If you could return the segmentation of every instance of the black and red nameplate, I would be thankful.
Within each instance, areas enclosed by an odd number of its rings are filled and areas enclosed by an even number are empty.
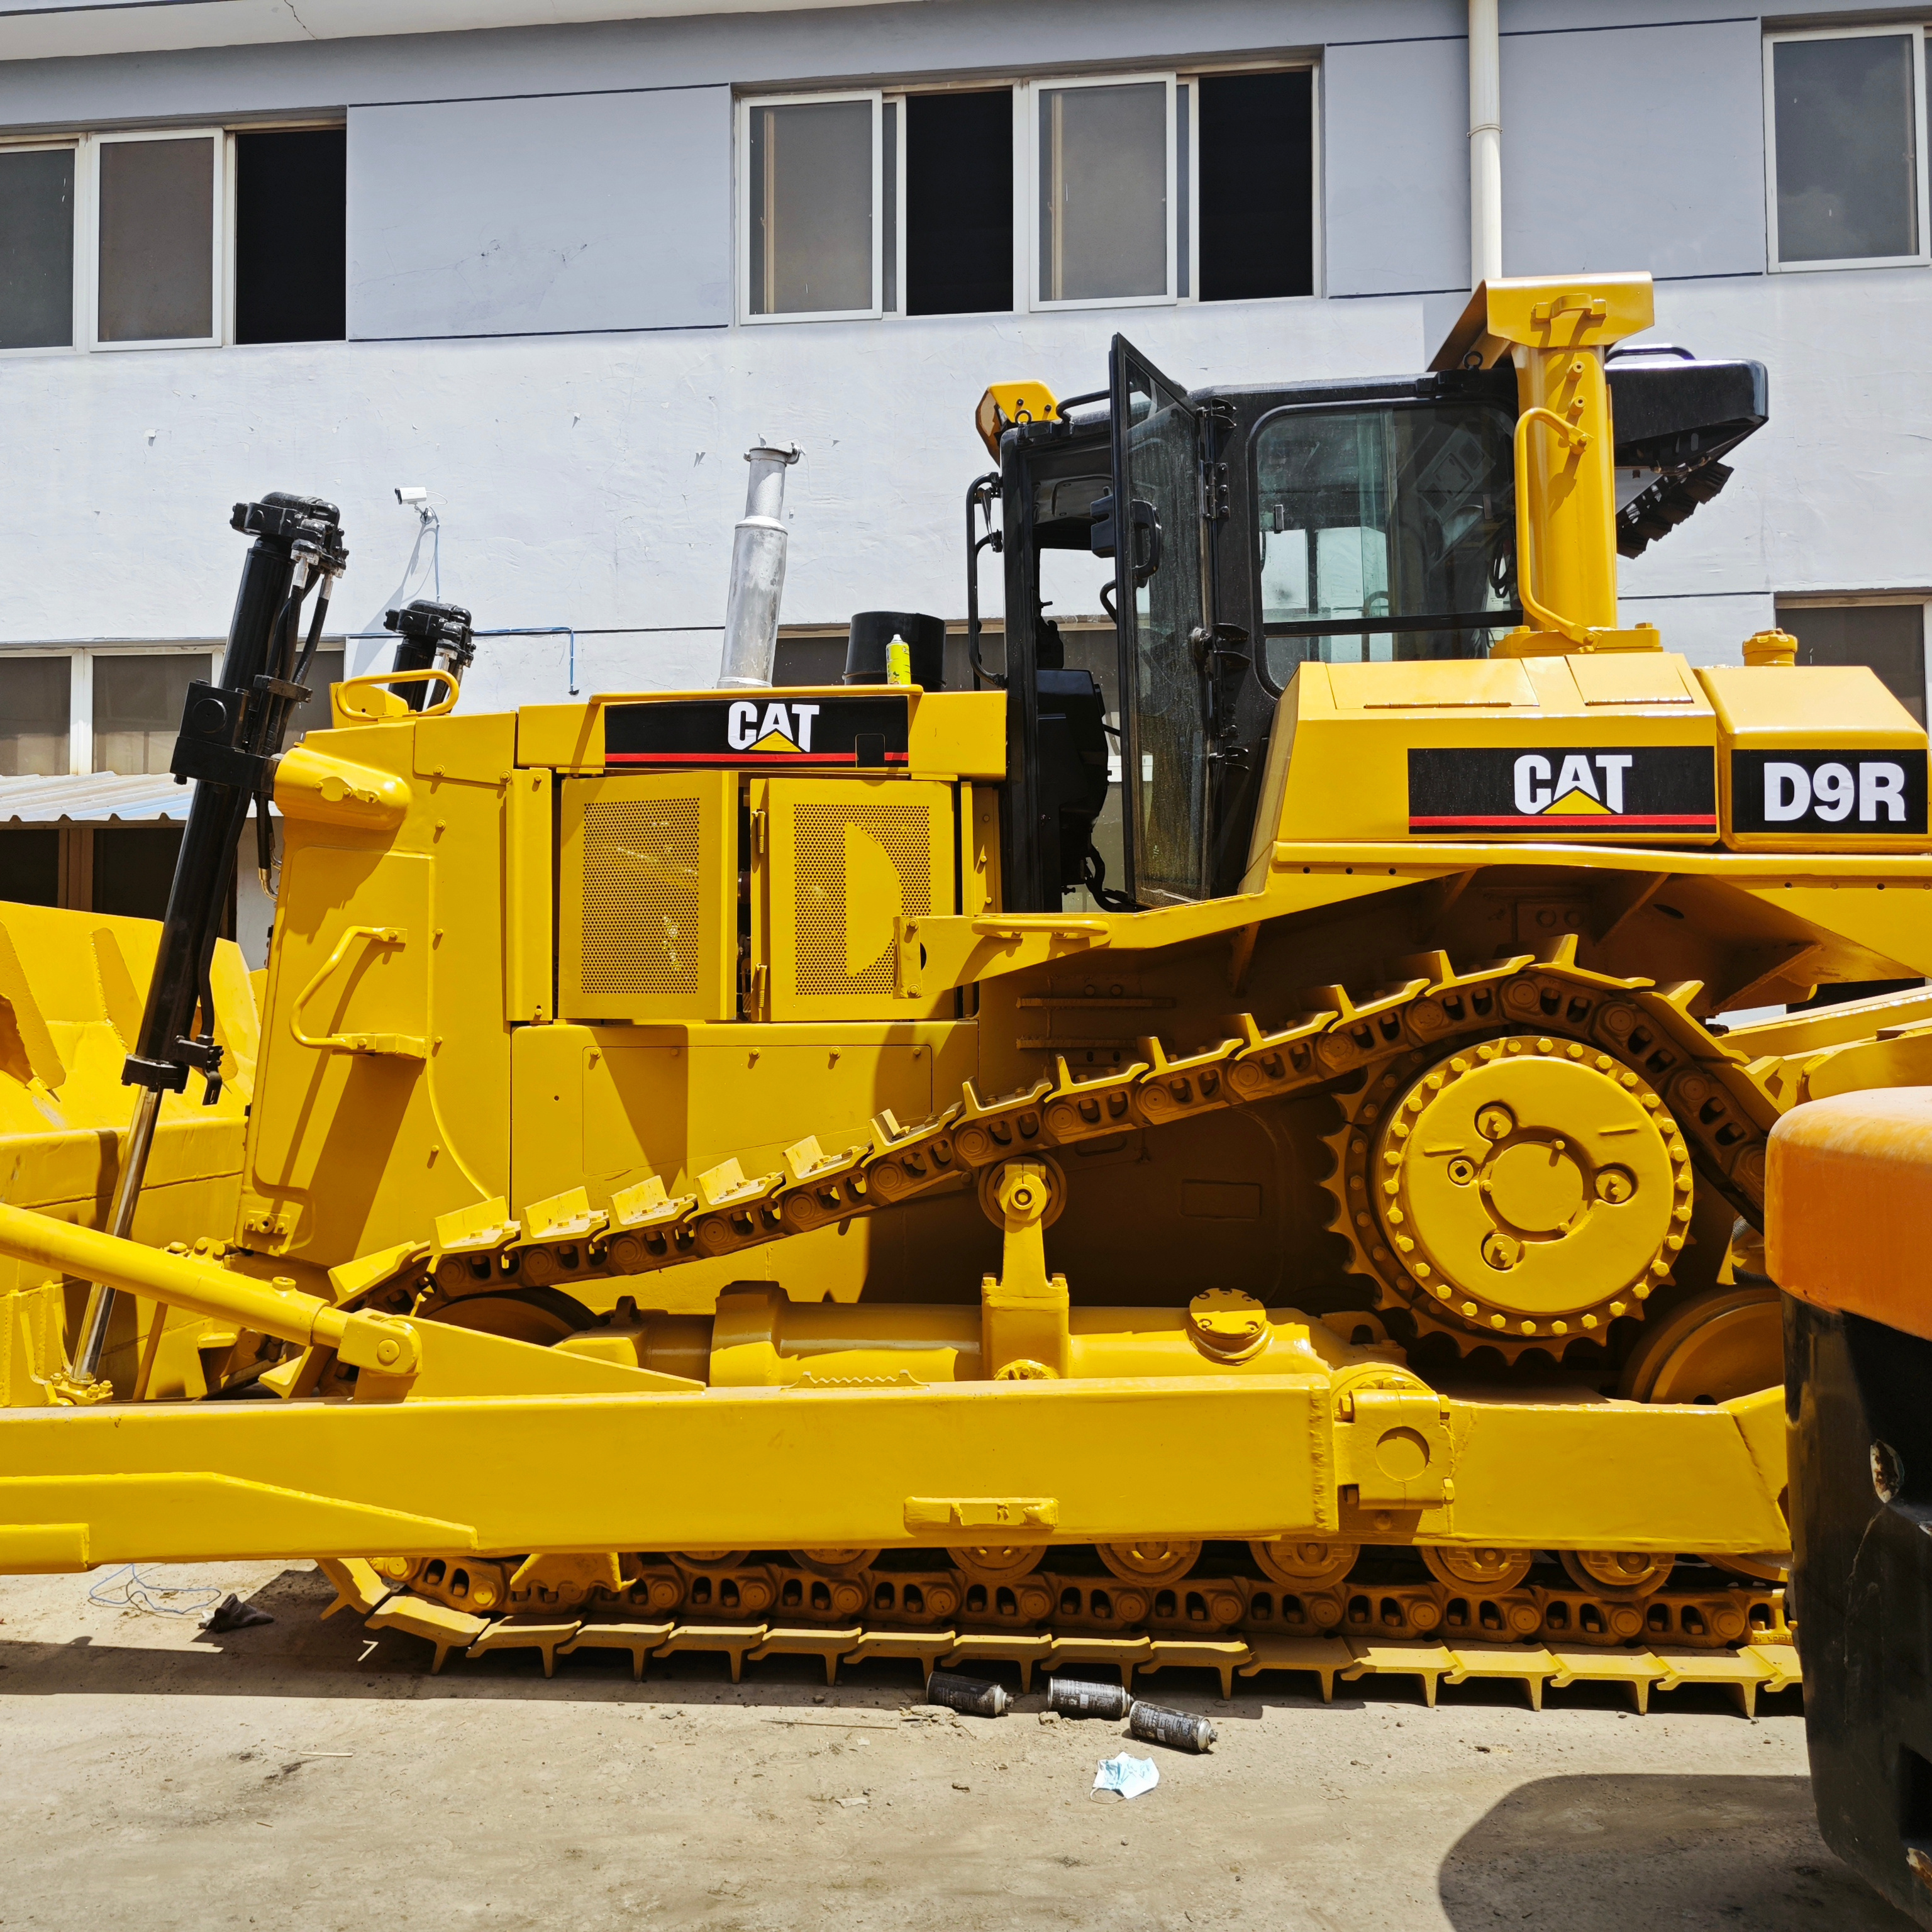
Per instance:
[[[902,695],[790,698],[777,691],[757,697],[670,700],[662,703],[613,705],[604,712],[607,767],[728,767],[740,769],[904,769],[908,763],[908,703]]]
[[[1698,746],[1616,746],[1410,749],[1408,752],[1408,827],[1412,836],[1576,837],[1613,834],[1622,837],[1713,836],[1718,830],[1714,760],[1711,749]]]

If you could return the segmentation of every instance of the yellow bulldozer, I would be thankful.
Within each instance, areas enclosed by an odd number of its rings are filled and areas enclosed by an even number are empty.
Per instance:
[[[1778,1310],[1759,1236],[1768,1129],[1796,1102],[1932,1077],[1927,735],[1868,670],[1799,666],[1781,632],[1744,640],[1741,665],[1696,669],[1617,612],[1616,566],[1714,495],[1768,406],[1760,367],[1646,352],[1647,276],[1490,282],[1422,376],[1186,392],[1117,340],[1106,391],[1060,404],[1036,384],[994,387],[979,420],[999,466],[968,492],[970,688],[944,688],[944,626],[908,612],[856,620],[845,682],[770,687],[774,577],[734,580],[732,660],[719,688],[463,712],[467,614],[430,604],[395,613],[397,668],[334,688],[332,728],[281,748],[346,553],[331,506],[279,495],[236,509],[249,548],[221,680],[190,691],[173,769],[197,788],[166,921],[0,907],[0,1570],[308,1555],[369,1622],[455,1651],[678,1652],[1014,1664],[1306,1670],[1521,1678],[1777,1685],[1795,1671],[1779,1585],[1789,1551]],[[254,984],[215,920],[250,800],[274,801],[282,832],[269,964]],[[1085,664],[1042,599],[1053,550],[1103,560],[1111,629]],[[976,614],[986,552],[1005,572],[1000,662]]]

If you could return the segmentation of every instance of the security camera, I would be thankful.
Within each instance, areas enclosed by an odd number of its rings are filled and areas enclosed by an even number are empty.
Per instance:
[[[425,486],[395,486],[394,494],[399,504],[405,506],[418,505],[427,502],[429,493]]]

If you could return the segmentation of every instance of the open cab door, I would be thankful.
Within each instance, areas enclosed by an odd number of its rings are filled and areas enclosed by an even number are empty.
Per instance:
[[[1113,484],[1111,501],[1096,505],[1093,550],[1114,559],[1120,662],[1124,890],[1143,907],[1199,899],[1208,895],[1210,829],[1208,696],[1198,643],[1211,629],[1202,512],[1200,413],[1184,393],[1118,335],[1110,355]]]

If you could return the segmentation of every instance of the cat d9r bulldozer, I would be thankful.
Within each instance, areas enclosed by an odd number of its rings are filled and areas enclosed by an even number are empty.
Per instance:
[[[999,467],[968,496],[970,572],[997,550],[1005,574],[1002,650],[973,622],[971,688],[944,689],[934,624],[902,614],[914,682],[867,622],[842,685],[604,695],[487,716],[456,708],[467,616],[446,606],[398,613],[402,667],[335,688],[332,729],[280,748],[342,544],[330,506],[278,496],[237,510],[250,548],[221,682],[190,693],[174,768],[198,789],[166,921],[0,910],[8,1294],[0,1312],[0,1568],[309,1554],[370,1624],[455,1648],[773,1655],[1317,1670],[1628,1681],[1778,1684],[1794,1670],[1778,1585],[1788,1551],[1777,1306],[1758,1239],[1768,1130],[1796,1101],[1929,1077],[1932,992],[1810,1005],[1814,993],[1932,974],[1926,734],[1868,670],[1798,666],[1781,632],[1742,641],[1742,664],[1695,668],[1617,612],[1616,566],[1712,496],[1768,407],[1762,368],[1617,347],[1653,320],[1646,276],[1490,283],[1422,376],[1186,393],[1117,340],[1107,391],[1063,405],[1036,384],[995,386],[980,415]],[[250,797],[273,800],[283,831],[272,952],[255,992],[209,912]],[[1042,598],[1050,550],[1092,559],[1114,626],[1087,664]]]

